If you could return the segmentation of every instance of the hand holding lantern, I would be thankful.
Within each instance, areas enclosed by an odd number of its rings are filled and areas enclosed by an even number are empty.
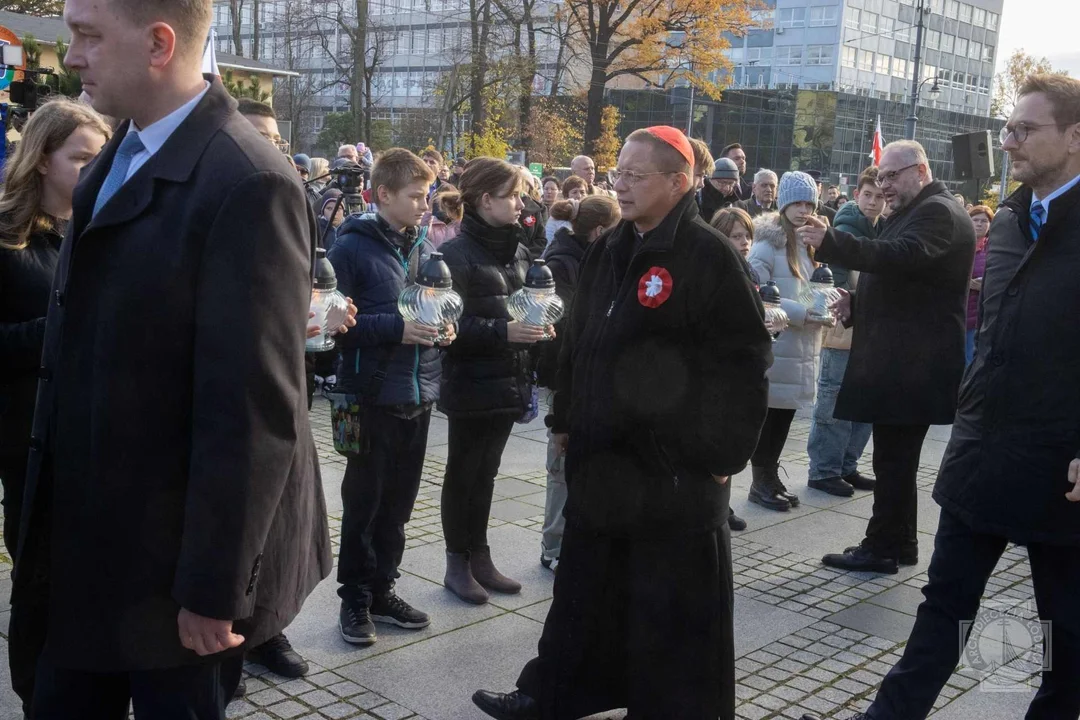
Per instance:
[[[821,264],[814,272],[807,287],[800,296],[799,300],[807,309],[806,321],[811,322],[816,322],[828,327],[834,327],[838,319],[830,306],[841,298],[840,292],[835,288],[832,273],[826,264]]]
[[[788,327],[789,319],[781,304],[781,294],[774,281],[770,281],[761,287],[759,291],[765,310],[765,324],[775,343],[780,333]]]
[[[313,313],[313,323],[319,325],[319,334],[308,338],[305,349],[312,352],[326,351],[335,348],[335,340],[330,336],[346,323],[349,315],[350,303],[337,289],[336,275],[332,265],[327,259],[325,248],[316,248],[315,276],[309,313]]]
[[[441,253],[435,252],[420,267],[417,273],[416,282],[406,287],[399,296],[398,309],[402,318],[408,322],[435,328],[437,332],[432,340],[435,344],[448,343],[455,335],[451,327],[457,322],[463,311],[463,301],[459,294],[453,290],[451,273]]]

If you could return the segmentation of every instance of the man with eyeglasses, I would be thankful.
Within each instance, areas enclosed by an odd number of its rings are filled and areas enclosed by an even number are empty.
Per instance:
[[[844,570],[896,574],[900,565],[918,564],[916,480],[923,442],[930,425],[951,425],[965,360],[964,351],[968,281],[975,251],[974,228],[963,207],[957,204],[944,184],[933,180],[923,146],[913,141],[898,141],[885,147],[877,174],[887,203],[894,212],[877,239],[860,238],[828,227],[815,217],[796,232],[803,243],[815,249],[817,261],[837,264],[862,273],[855,294],[845,295],[838,310],[842,320],[854,326],[850,360],[833,412],[837,419],[873,424],[875,486],[873,512],[862,543],[822,558],[825,565]]]
[[[522,670],[517,691],[507,694],[478,691],[473,700],[486,714],[501,720],[570,720],[618,708],[628,708],[630,717],[705,720],[734,718],[733,594],[728,519],[729,477],[743,469],[752,453],[767,410],[767,370],[773,354],[761,307],[741,256],[698,215],[693,188],[694,152],[678,129],[664,126],[634,131],[622,150],[614,176],[623,221],[595,243],[583,262],[571,315],[567,318],[555,400],[553,432],[566,435],[567,523],[552,602],[536,657]]]
[[[965,377],[950,440],[941,465],[933,496],[942,508],[923,601],[903,656],[883,682],[874,702],[860,718],[918,720],[925,719],[960,658],[960,640],[983,649],[986,662],[1006,662],[1012,657],[979,641],[990,636],[958,637],[958,629],[970,633],[988,580],[1008,542],[1025,546],[1030,562],[1034,596],[1045,636],[1041,684],[1025,716],[1030,719],[1080,717],[1080,619],[1074,609],[1080,593],[1080,372],[1080,323],[1075,322],[1080,305],[1075,289],[1080,261],[1080,80],[1059,75],[1034,75],[1020,85],[1018,101],[1002,134],[1002,148],[1010,154],[1013,178],[1024,184],[1001,206],[991,226],[974,361]],[[1032,618],[1003,612],[995,634],[1008,625],[1030,627]]]

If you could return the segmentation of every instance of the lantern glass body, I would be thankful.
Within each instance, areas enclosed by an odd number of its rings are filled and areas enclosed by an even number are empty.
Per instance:
[[[765,323],[766,327],[770,333],[774,342],[778,339],[779,335],[788,327],[790,321],[789,317],[779,302],[769,301],[763,301],[765,313]]]
[[[315,289],[312,293],[310,312],[314,313],[314,318],[310,321],[318,324],[320,328],[320,335],[307,339],[305,348],[309,351],[323,351],[335,348],[335,341],[330,335],[344,324],[348,316],[348,304],[345,297],[335,289]]]
[[[418,284],[411,284],[404,289],[398,299],[398,309],[401,316],[407,321],[437,328],[436,344],[447,340],[447,326],[455,324],[463,313],[463,300],[452,288],[436,288]]]
[[[800,301],[807,309],[807,320],[820,323],[828,327],[835,327],[837,320],[835,313],[830,309],[831,305],[839,300],[841,296],[839,292],[832,283],[810,282],[800,297]]]
[[[553,288],[536,288],[524,287],[511,295],[507,302],[507,309],[513,319],[525,325],[545,328],[558,322],[562,317],[565,311],[564,303]],[[551,335],[545,331],[544,341],[552,339]]]

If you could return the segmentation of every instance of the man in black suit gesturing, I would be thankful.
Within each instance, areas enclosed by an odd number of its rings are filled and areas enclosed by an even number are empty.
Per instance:
[[[126,120],[75,189],[73,218],[61,254],[48,318],[26,491],[24,527],[16,567],[15,609],[23,582],[47,587],[48,636],[35,691],[35,719],[125,719],[130,699],[137,718],[218,720],[239,677],[241,652],[281,632],[331,565],[325,508],[307,416],[303,360],[315,223],[296,173],[236,110],[220,81],[200,74],[202,48],[211,20],[212,0],[68,0],[64,14],[73,36],[65,64],[79,72],[95,110]]]

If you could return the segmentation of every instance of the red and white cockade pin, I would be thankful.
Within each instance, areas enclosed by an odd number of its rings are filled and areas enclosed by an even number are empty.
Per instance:
[[[531,227],[535,225],[536,221],[536,217],[532,215],[527,215],[523,220],[523,224],[527,227]]]
[[[650,308],[656,308],[666,302],[672,293],[673,281],[671,274],[665,269],[660,267],[652,267],[639,279],[638,296],[639,302],[644,306]]]

